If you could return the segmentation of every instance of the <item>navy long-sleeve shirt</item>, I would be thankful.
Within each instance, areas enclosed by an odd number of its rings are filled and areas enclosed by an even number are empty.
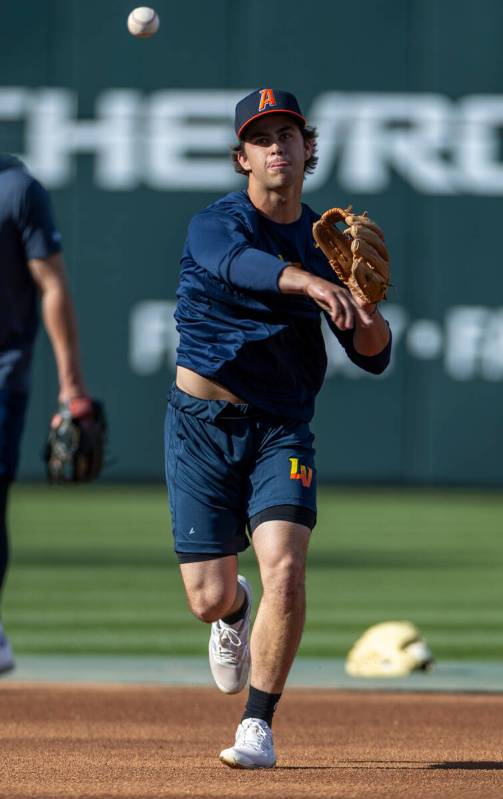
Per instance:
[[[314,246],[311,224],[320,217],[305,204],[299,219],[291,224],[279,224],[267,219],[256,210],[245,191],[228,194],[194,216],[190,223],[183,253],[175,316],[180,339],[177,354],[177,363],[219,383],[244,400],[269,413],[307,421],[313,417],[315,398],[321,387],[326,372],[326,355],[321,326],[321,308],[308,297],[280,293],[278,286],[279,277],[287,263],[300,262],[307,271],[332,282],[338,282],[324,255]],[[389,362],[391,342],[376,356],[363,356],[353,346],[353,330],[340,331],[327,316],[330,327],[352,361],[364,370],[377,374],[383,371]]]

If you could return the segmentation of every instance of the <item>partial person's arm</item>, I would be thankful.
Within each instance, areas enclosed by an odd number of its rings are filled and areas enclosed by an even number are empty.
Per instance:
[[[63,259],[61,253],[55,253],[44,259],[32,259],[28,261],[28,266],[35,282],[40,290],[42,318],[53,349],[57,367],[59,386],[58,400],[62,402],[79,397],[88,396],[81,370],[75,311],[67,283]]]
[[[391,348],[391,333],[388,325],[381,315],[377,306],[362,305],[346,288],[288,264],[279,277],[278,285],[281,292],[287,294],[300,294],[310,297],[324,311],[330,326],[351,360],[357,365],[366,371],[377,374],[381,373],[389,363]]]
[[[327,319],[329,325],[343,347],[351,361],[364,370],[373,374],[381,374],[387,367],[390,361],[392,344],[392,335],[388,323],[381,315],[376,305],[370,315],[373,321],[369,324],[362,325],[358,317],[355,318],[355,326],[353,331],[339,331],[333,324],[330,319]]]
[[[190,253],[196,263],[224,282],[240,290],[255,292],[278,292],[278,277],[285,267],[285,262],[275,256],[251,246],[249,232],[243,222],[234,216],[210,211],[204,211],[193,218],[189,226],[188,235],[188,245]]]
[[[362,324],[358,316],[355,317],[355,327],[353,337],[353,343],[356,351],[360,354],[366,356],[373,356],[381,352],[387,345],[391,338],[389,326],[385,319],[381,315],[377,305],[371,310],[365,306],[371,318],[371,324]]]
[[[347,289],[337,284],[324,279],[293,265],[287,265],[283,270],[278,281],[278,286],[281,293],[305,295],[310,298],[325,311],[335,325],[341,330],[353,329],[357,318],[362,326],[374,324],[371,316],[364,308],[360,307]]]

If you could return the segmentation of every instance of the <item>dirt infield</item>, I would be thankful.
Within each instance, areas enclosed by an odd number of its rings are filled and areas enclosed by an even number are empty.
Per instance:
[[[157,799],[164,797],[240,797],[296,799],[300,797],[364,798],[417,797],[502,799],[503,795],[503,695],[406,694],[290,689],[282,700],[274,726],[278,763],[276,770],[248,772],[230,770],[218,762],[218,751],[232,742],[244,697],[227,697],[210,688],[46,686],[12,683],[0,684],[0,799],[39,799],[127,797]]]

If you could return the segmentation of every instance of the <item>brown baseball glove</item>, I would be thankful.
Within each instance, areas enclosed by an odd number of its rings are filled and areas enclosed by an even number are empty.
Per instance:
[[[389,283],[389,257],[381,228],[367,216],[367,211],[360,215],[353,213],[351,206],[345,209],[335,208],[326,211],[313,226],[313,234],[316,245],[322,250],[339,279],[343,282],[355,298],[364,303],[373,304],[385,299]],[[348,227],[343,231],[336,227],[338,222],[342,222]]]

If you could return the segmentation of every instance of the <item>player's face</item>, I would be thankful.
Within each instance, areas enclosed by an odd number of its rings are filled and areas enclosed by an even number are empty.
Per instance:
[[[278,113],[266,116],[250,124],[245,136],[244,151],[238,155],[240,165],[257,181],[266,188],[274,189],[289,186],[303,179],[305,162],[312,154],[311,142],[305,142],[300,129],[290,116]]]

